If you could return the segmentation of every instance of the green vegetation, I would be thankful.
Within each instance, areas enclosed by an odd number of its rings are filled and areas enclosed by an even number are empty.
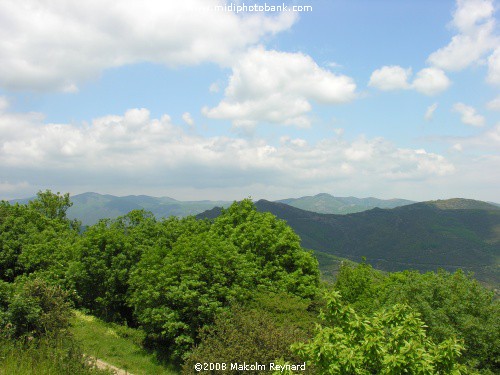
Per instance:
[[[230,311],[225,311],[217,316],[214,324],[202,330],[200,344],[194,348],[185,362],[183,369],[183,374],[194,374],[194,364],[199,363],[241,363],[243,358],[247,363],[259,363],[263,364],[273,362],[280,358],[285,358],[289,361],[299,361],[300,357],[291,351],[291,344],[311,338],[317,318],[313,303],[288,294],[262,293],[256,295],[253,301],[240,305],[233,305]],[[229,369],[223,372],[236,374],[240,372]],[[259,374],[259,371],[245,371],[250,374]],[[311,368],[305,373],[313,373]]]
[[[71,316],[70,304],[67,300],[67,293],[57,286],[51,285],[40,279],[25,280],[21,279],[13,285],[0,280],[0,374],[75,374],[79,375],[103,373],[94,367],[92,363],[86,360],[83,353],[69,334],[69,328]]]
[[[294,349],[310,365],[314,365],[321,374],[400,374],[404,373],[419,374],[456,374],[465,367],[456,363],[463,348],[458,340],[452,338],[437,344],[426,336],[424,322],[408,306],[396,304],[389,309],[380,311],[370,316],[358,315],[353,308],[342,303],[340,293],[335,291],[327,295],[327,305],[321,316],[324,323],[318,327],[316,335],[311,342],[295,344]]]
[[[422,272],[435,271],[441,268],[451,272],[461,269],[467,272],[474,272],[476,278],[494,288],[500,289],[500,231],[500,210],[493,206],[486,204],[490,209],[477,209],[477,205],[466,201],[464,205],[473,209],[440,209],[431,204],[423,203],[412,204],[388,210],[378,209],[347,215],[326,215],[301,210],[287,205],[261,200],[256,203],[257,209],[262,212],[269,212],[286,221],[301,238],[303,247],[359,262],[364,256],[375,268],[387,271],[401,271],[407,269],[414,269]],[[455,201],[454,208],[459,204]]]
[[[270,214],[258,213],[249,199],[234,204],[209,226],[203,222],[196,224],[194,232],[181,234],[171,245],[154,246],[144,253],[132,274],[130,281],[131,292],[130,301],[138,321],[157,345],[171,348],[173,358],[181,358],[197,340],[198,330],[214,321],[215,316],[231,304],[251,298],[254,290],[285,291],[308,299],[315,295],[319,281],[319,274],[317,262],[312,255],[300,248],[299,239],[287,225]]]
[[[301,240],[286,222],[267,212],[259,212],[250,199],[234,203],[211,220],[192,217],[158,219],[150,212],[135,209],[116,219],[101,220],[81,234],[79,223],[68,220],[69,196],[40,191],[35,201],[26,205],[0,203],[0,373],[90,374],[99,371],[82,355],[94,356],[136,374],[193,373],[194,362],[308,363],[307,373],[435,373],[472,373],[491,374],[500,372],[500,308],[493,295],[470,276],[460,271],[421,274],[415,271],[381,273],[364,262],[358,265],[327,253],[307,251],[300,246]],[[493,251],[497,245],[489,227],[498,219],[493,211],[470,210],[466,216],[450,216],[448,210],[413,205],[404,208],[397,218],[420,226],[419,233],[427,233],[427,246],[440,249],[440,233],[447,233],[448,239],[465,238],[483,247],[482,238],[490,236]],[[325,241],[318,229],[327,226],[337,231],[328,217],[306,212],[302,218],[291,216],[299,229],[313,228],[305,239],[317,245]],[[407,235],[415,235],[385,210],[359,214],[371,218],[378,215],[386,226],[372,224],[371,230],[379,229],[381,238],[389,238],[392,223]],[[280,213],[293,214],[298,209],[280,204]],[[320,284],[318,260],[329,283]],[[415,222],[416,218],[435,218],[429,223]],[[357,224],[352,215],[348,215],[350,225]],[[428,211],[445,213],[429,217]],[[319,297],[326,290],[326,301]],[[311,217],[316,224],[309,227]]]
[[[164,375],[177,374],[177,371],[159,363],[154,353],[148,352],[142,345],[145,335],[144,331],[112,323],[107,323],[93,316],[85,314],[79,311],[75,311],[70,331],[83,352],[90,357],[101,359],[117,367],[130,372],[136,375]]]
[[[430,272],[423,274],[413,271],[383,274],[364,263],[355,266],[343,265],[334,287],[353,308],[364,313],[373,313],[382,308],[389,308],[398,303],[404,303],[420,314],[427,327],[427,336],[438,342],[454,337],[463,341],[465,349],[461,361],[470,367],[490,373],[500,370],[500,304],[491,291],[484,288],[474,279],[460,271],[451,274],[442,270],[437,273]]]
[[[73,340],[65,339],[53,340],[39,340],[27,343],[21,342],[15,342],[4,339],[0,339],[0,375],[27,375],[40,374],[63,375],[73,374],[76,375],[111,375],[110,372],[97,369],[92,361],[86,360],[80,349]]]

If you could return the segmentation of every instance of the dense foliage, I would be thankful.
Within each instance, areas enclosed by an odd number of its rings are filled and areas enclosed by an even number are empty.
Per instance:
[[[68,300],[68,294],[58,286],[50,285],[40,279],[20,281],[14,285],[11,285],[1,282],[0,303],[0,332],[2,336],[10,338],[30,337],[31,338],[43,337],[64,334],[69,326],[69,320],[71,316],[71,306]]]
[[[255,290],[285,291],[304,298],[313,297],[317,290],[319,275],[317,262],[311,254],[301,249],[299,239],[287,225],[270,214],[258,213],[249,199],[234,204],[209,226],[189,224],[199,230],[182,233],[173,244],[159,244],[145,251],[131,276],[130,285],[132,290],[130,301],[138,321],[155,341],[171,348],[173,357],[179,358],[196,342],[199,329],[207,324],[213,323],[215,317],[232,303],[241,302],[252,297]]]
[[[45,278],[56,280],[61,279],[67,270],[68,260],[72,257],[72,253],[76,243],[79,239],[77,230],[71,230],[71,223],[62,216],[63,208],[56,212],[54,219],[45,214],[52,215],[51,209],[47,212],[39,207],[38,200],[28,206],[20,205],[11,205],[3,201],[0,204],[0,280],[12,282],[16,277],[37,272],[43,273]],[[66,201],[55,201],[65,205]]]
[[[24,279],[20,278],[14,284],[0,281],[0,374],[48,374],[61,375],[72,374],[79,375],[103,373],[107,372],[97,370],[85,357],[71,336],[68,330],[72,314],[71,305],[67,300],[68,294],[58,286],[51,285],[41,279]]]
[[[463,346],[455,339],[449,339],[437,344],[427,337],[424,323],[417,313],[413,312],[408,306],[397,304],[386,310],[382,310],[369,316],[358,315],[353,308],[342,303],[340,293],[334,291],[327,296],[327,306],[321,315],[324,324],[318,327],[316,335],[312,341],[295,345],[295,351],[311,365],[315,365],[321,374],[400,374],[404,373],[419,374],[459,374],[460,369],[465,369],[456,363]]]
[[[299,356],[291,351],[291,345],[299,341],[303,341],[312,337],[317,312],[312,308],[314,304],[303,299],[284,293],[263,293],[255,295],[254,300],[241,305],[233,305],[230,311],[225,311],[216,317],[214,325],[206,327],[202,330],[200,343],[190,354],[183,367],[183,374],[195,374],[194,365],[197,363],[220,363],[231,364],[243,362],[265,364],[286,358],[287,361],[300,362]],[[241,373],[235,369],[231,370],[228,364],[228,368],[220,373],[234,374]],[[257,374],[261,372],[249,370],[244,372],[250,374]],[[306,373],[314,373],[311,366]]]
[[[80,355],[71,339],[66,336],[70,303],[105,320],[142,328],[148,347],[160,350],[169,358],[179,361],[186,359],[184,370],[188,374],[196,361],[233,362],[286,362],[309,361],[308,371],[323,373],[398,373],[406,370],[412,373],[449,373],[456,369],[464,368],[486,374],[498,373],[500,369],[500,307],[493,295],[470,276],[460,272],[452,274],[444,272],[422,274],[415,272],[381,273],[365,263],[355,265],[346,263],[341,266],[323,314],[324,321],[314,335],[313,325],[317,320],[320,293],[318,261],[301,247],[299,238],[287,224],[270,213],[258,212],[250,199],[234,203],[213,220],[200,220],[193,217],[157,220],[149,211],[135,210],[114,220],[103,220],[81,232],[78,223],[66,219],[66,211],[71,205],[70,196],[40,191],[36,200],[26,205],[0,203],[0,327],[2,344],[7,348],[2,358],[36,349],[50,337],[65,337],[46,344],[47,351],[32,354],[48,359],[52,355],[70,358]],[[73,373],[87,373],[88,367],[79,359]],[[294,350],[289,349],[294,342],[303,342]],[[338,259],[328,258],[329,263],[341,264]],[[60,367],[69,365],[61,358]]]
[[[383,274],[373,269],[366,263],[354,267],[346,265],[342,267],[334,286],[342,295],[345,301],[358,310],[367,313],[371,313],[383,307],[387,308],[397,303],[404,303],[410,306],[421,315],[427,326],[428,335],[438,342],[451,337],[457,337],[464,341],[465,350],[462,361],[471,367],[480,370],[496,372],[500,371],[500,302],[494,298],[493,292],[487,290],[471,277],[460,271],[451,274],[444,271],[421,274],[415,271],[407,271],[395,273]]]
[[[140,259],[143,250],[152,244],[158,236],[159,229],[153,216],[144,211],[131,211],[130,213],[113,221],[109,220],[103,220],[86,230],[76,248],[76,257],[69,266],[68,279],[80,298],[79,305],[89,309],[96,315],[106,320],[133,323],[132,310],[127,302],[130,272]]]

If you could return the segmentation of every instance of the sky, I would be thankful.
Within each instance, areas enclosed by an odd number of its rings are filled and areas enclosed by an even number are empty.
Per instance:
[[[498,23],[498,0],[313,0],[279,1],[151,0],[1,0],[0,5],[0,199],[26,198],[45,188],[73,195],[90,191],[104,194],[169,196],[181,200],[262,198],[277,199],[327,193],[337,196],[404,198],[418,201],[459,197],[500,202],[500,33]]]

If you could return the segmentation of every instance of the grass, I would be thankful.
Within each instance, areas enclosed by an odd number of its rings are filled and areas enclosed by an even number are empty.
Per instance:
[[[71,330],[76,340],[82,348],[85,354],[98,358],[114,366],[130,372],[135,375],[147,374],[156,375],[176,375],[179,373],[172,367],[165,366],[159,363],[154,354],[150,353],[143,349],[141,344],[144,338],[144,333],[140,330],[114,324],[106,323],[92,316],[84,314],[79,311],[75,311]]]
[[[35,374],[40,375],[65,375],[69,374],[76,375],[112,375],[107,371],[99,370],[90,363],[85,360],[79,348],[74,344],[73,340],[67,338],[59,339],[48,339],[44,338],[35,340],[28,342],[24,340],[11,340],[4,338],[0,338],[0,375],[31,375]]]

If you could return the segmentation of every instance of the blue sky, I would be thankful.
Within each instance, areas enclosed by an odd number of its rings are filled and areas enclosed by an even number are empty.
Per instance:
[[[0,199],[23,198],[47,188],[73,194],[89,191],[119,195],[134,194],[170,196],[180,200],[261,198],[278,199],[326,192],[338,196],[401,198],[421,200],[463,197],[500,202],[500,35],[498,25],[498,2],[487,0],[417,0],[284,1],[286,6],[311,6],[311,12],[226,12],[199,8],[232,3],[212,0],[166,1],[68,1],[4,0],[0,6]],[[257,2],[258,5],[282,5],[282,1]],[[256,2],[233,1],[233,5],[252,5]]]

